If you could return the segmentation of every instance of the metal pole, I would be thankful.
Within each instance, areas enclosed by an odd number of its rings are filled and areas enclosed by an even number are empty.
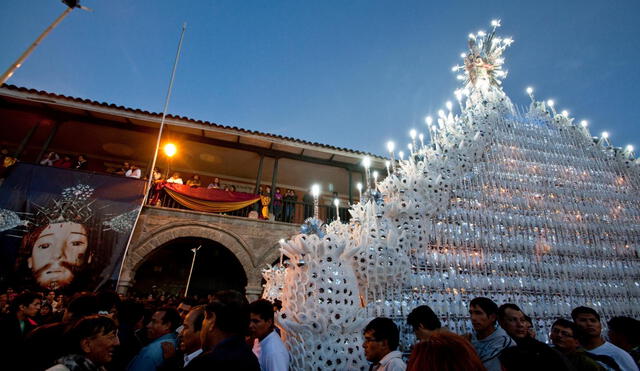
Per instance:
[[[183,25],[175,60],[174,63],[171,76],[164,107],[161,122],[154,153],[152,165],[149,170],[149,175],[146,188],[145,187],[143,201],[139,209],[131,232],[129,236],[120,267],[116,286],[116,290],[118,289],[124,265],[134,232],[137,226],[141,212],[148,199],[149,192],[153,179],[153,170],[155,167],[158,153],[166,116],[169,104],[176,71],[180,55],[183,39],[186,29],[186,21]]]
[[[72,8],[67,7],[63,13],[46,29],[16,61],[8,68],[0,78],[0,85],[4,84],[14,73],[21,66],[24,61],[50,32],[71,12]]]
[[[201,244],[199,247],[191,249],[194,255],[193,254],[193,258],[186,286],[184,297],[187,297],[191,279],[193,270],[195,264],[197,252],[202,246]]]

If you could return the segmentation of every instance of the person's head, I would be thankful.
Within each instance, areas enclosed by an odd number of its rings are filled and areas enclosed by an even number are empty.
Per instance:
[[[270,186],[266,186],[265,188],[265,192],[268,193],[272,192],[271,191],[271,187]]]
[[[205,315],[205,306],[201,305],[202,306],[197,306],[191,309],[186,316],[183,323],[183,328],[180,334],[180,342],[179,346],[181,351],[185,354],[190,354],[201,348],[201,339],[200,335]]]
[[[423,341],[427,339],[432,333],[432,332],[441,328],[441,322],[437,316],[430,307],[426,305],[422,305],[413,309],[407,318],[407,322],[413,329],[415,335],[418,340]]]
[[[383,317],[377,317],[367,324],[367,325],[364,329],[364,338],[363,347],[366,359],[370,362],[377,363],[387,354],[397,349],[399,342],[399,331],[392,319]]]
[[[173,332],[180,326],[181,320],[179,315],[175,308],[167,307],[161,307],[152,315],[151,319],[147,325],[147,336],[149,340],[154,340],[162,336]]]
[[[78,154],[78,161],[85,161],[85,159],[84,155],[80,154],[79,156]]]
[[[97,366],[102,366],[111,362],[115,347],[119,345],[119,341],[116,330],[117,328],[115,322],[107,316],[99,315],[94,315],[82,318],[71,327],[65,335],[66,340],[69,347],[69,354],[81,354],[90,360]]]
[[[41,305],[42,300],[40,295],[36,293],[30,292],[25,292],[15,297],[12,303],[14,313],[19,316],[26,317],[34,317],[39,313]]]
[[[592,308],[584,306],[580,306],[572,310],[571,316],[576,325],[580,327],[584,332],[587,337],[591,338],[595,338],[600,337],[601,333],[601,326],[600,317],[598,313]]]
[[[236,187],[235,185],[231,185],[230,187],[230,191],[234,192],[236,191]]]
[[[180,316],[183,321],[189,312],[195,304],[194,300],[187,298],[183,298],[177,307],[177,310]]]
[[[575,352],[580,346],[580,336],[582,333],[580,328],[575,323],[565,319],[558,319],[553,323],[550,334],[550,339],[553,345],[561,351],[567,353]]]
[[[82,292],[74,295],[70,300],[66,310],[63,316],[63,321],[70,321],[75,320],[81,318],[85,316],[93,315],[98,313],[98,300],[96,295],[92,293],[86,292]]]
[[[275,191],[277,193],[281,193],[281,192],[280,188],[276,188]]]
[[[274,316],[273,303],[264,299],[259,299],[259,300],[252,302],[249,307],[250,318],[249,327],[249,331],[252,336],[261,340],[273,331],[274,327]]]
[[[132,163],[130,167],[131,170],[136,170],[138,168],[136,164]]]
[[[50,315],[52,312],[52,305],[48,302],[43,302],[41,305],[39,313],[40,316],[44,317]]]
[[[511,337],[516,340],[525,338],[528,334],[525,317],[524,313],[520,309],[516,304],[507,303],[500,306],[497,313],[499,324],[507,333]]]
[[[174,172],[172,176],[172,178],[180,178],[180,174],[178,172]]]
[[[471,344],[466,340],[460,336],[447,331],[436,331],[427,339],[415,345],[412,352],[407,365],[407,371],[438,370],[458,371],[477,370],[483,370],[485,369]]]
[[[36,228],[23,237],[21,250],[28,256],[26,260],[27,266],[39,286],[51,289],[57,289],[65,287],[72,283],[77,273],[83,269],[85,265],[91,262],[92,256],[89,246],[89,230],[82,224],[69,221],[63,221],[49,223]]]
[[[124,161],[123,166],[125,169],[129,169],[130,168],[130,164],[129,162],[125,162]]]
[[[611,318],[607,323],[608,325],[608,336],[611,343],[627,351],[640,345],[640,321],[629,317],[620,316]]]
[[[469,306],[469,311],[473,328],[477,332],[484,332],[494,328],[497,317],[497,312],[498,308],[497,304],[490,299],[485,297],[477,297],[472,299]]]
[[[529,337],[535,339],[536,337],[536,332],[535,328],[533,324],[532,318],[526,315],[524,317],[526,330]]]
[[[199,175],[195,174],[193,177],[194,180],[200,180],[200,179]]]
[[[248,304],[246,299],[243,295],[236,291],[230,290],[224,290],[216,293],[213,299],[205,308],[205,318],[202,325],[201,336],[202,345],[203,349],[210,349],[226,338],[233,336],[242,336],[246,334],[248,330],[249,317]]]
[[[56,295],[55,291],[51,290],[49,291],[48,291],[45,299],[50,303],[52,303],[55,299]]]

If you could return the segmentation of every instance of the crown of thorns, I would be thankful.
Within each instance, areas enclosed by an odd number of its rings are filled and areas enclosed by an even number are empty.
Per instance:
[[[38,227],[53,223],[73,222],[83,224],[87,222],[93,215],[92,205],[96,200],[89,200],[95,190],[89,186],[83,184],[79,184],[75,186],[63,189],[61,198],[57,200],[53,200],[50,205],[43,207],[35,204],[36,212],[33,221],[33,227]]]

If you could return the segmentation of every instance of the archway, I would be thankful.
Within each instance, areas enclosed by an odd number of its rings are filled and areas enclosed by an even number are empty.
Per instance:
[[[135,274],[135,283],[131,289],[134,294],[159,293],[183,296],[193,257],[192,249],[201,246],[197,253],[189,290],[190,295],[197,294],[201,296],[223,289],[232,289],[244,293],[247,282],[247,275],[242,265],[235,255],[223,245],[218,242],[209,239],[198,237],[180,237],[167,242],[153,251],[139,266]]]

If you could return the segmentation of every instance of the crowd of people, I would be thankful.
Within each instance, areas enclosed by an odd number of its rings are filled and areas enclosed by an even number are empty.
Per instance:
[[[291,359],[273,319],[281,306],[263,299],[250,303],[237,291],[221,291],[204,298],[147,297],[143,298],[130,298],[119,296],[112,292],[79,293],[68,299],[51,291],[46,293],[24,292],[18,294],[9,289],[0,295],[0,353],[6,370],[51,370],[55,371],[110,370],[290,370]],[[413,329],[416,341],[408,358],[398,350],[400,335],[396,320],[380,317],[371,320],[363,330],[363,355],[370,363],[370,370],[383,371],[414,370],[486,370],[490,371],[541,370],[637,370],[640,359],[640,321],[627,317],[615,317],[608,321],[608,341],[603,337],[601,319],[594,309],[582,306],[574,309],[570,319],[557,319],[550,330],[551,345],[538,341],[527,317],[516,304],[508,303],[499,306],[489,298],[479,297],[469,302],[469,314],[473,329],[472,334],[456,334],[441,326],[439,316],[427,305],[417,307],[406,317],[406,323]]]

